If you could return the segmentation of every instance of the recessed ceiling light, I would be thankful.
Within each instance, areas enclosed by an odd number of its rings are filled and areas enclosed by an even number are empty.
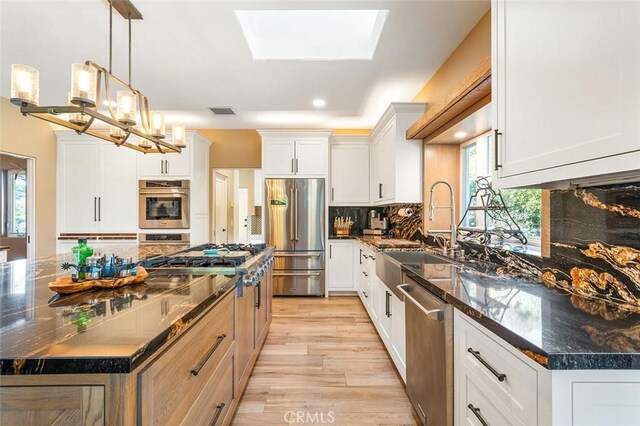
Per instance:
[[[235,12],[252,54],[254,60],[313,60],[317,61],[340,60],[372,60],[389,10],[236,10]]]
[[[455,138],[462,139],[468,136],[468,133],[467,133],[463,131],[458,131],[460,132],[456,132],[454,135]]]
[[[318,98],[313,100],[313,106],[318,108],[322,108],[322,107],[326,106],[326,101],[323,99]]]

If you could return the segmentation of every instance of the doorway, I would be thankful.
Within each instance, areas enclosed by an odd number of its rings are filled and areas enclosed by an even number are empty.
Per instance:
[[[7,254],[7,261],[25,259],[31,259],[35,257],[35,195],[35,159],[7,153],[0,153],[0,192],[1,196],[0,209],[0,245]]]
[[[215,191],[214,220],[214,242],[217,244],[224,244],[228,242],[228,178],[226,175],[216,172],[214,185]]]

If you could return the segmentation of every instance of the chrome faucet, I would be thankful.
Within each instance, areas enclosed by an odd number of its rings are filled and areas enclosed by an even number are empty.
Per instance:
[[[455,202],[453,188],[447,181],[439,180],[431,185],[429,199],[429,215],[428,217],[429,221],[433,221],[435,212],[435,210],[444,208],[450,210],[451,229],[450,246],[451,251],[455,256],[455,251],[459,249],[459,245],[457,242],[457,225],[455,217],[456,210],[455,209]],[[433,203],[433,189],[440,184],[444,184],[448,187],[450,195],[450,206],[435,206]],[[446,244],[443,249],[446,255]]]

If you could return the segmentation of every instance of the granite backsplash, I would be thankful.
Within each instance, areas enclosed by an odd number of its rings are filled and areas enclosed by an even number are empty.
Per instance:
[[[504,273],[536,275],[546,286],[563,289],[569,293],[591,298],[588,303],[582,298],[574,298],[581,309],[606,318],[614,318],[634,312],[640,313],[640,183],[633,184],[551,191],[551,254],[549,258],[541,258],[525,254],[491,248],[471,243],[463,243],[468,257],[496,263]],[[618,309],[612,309],[606,301],[615,301]]]
[[[389,219],[390,228],[389,235],[395,238],[412,239],[418,230],[422,229],[422,204],[397,204],[392,206],[362,207],[355,206],[351,207],[329,207],[329,220],[330,230],[329,234],[333,235],[332,225],[336,217],[351,217],[354,223],[351,232],[351,236],[362,236],[364,229],[368,227],[368,214],[371,210],[375,210]],[[401,215],[409,209],[413,212],[410,216]]]

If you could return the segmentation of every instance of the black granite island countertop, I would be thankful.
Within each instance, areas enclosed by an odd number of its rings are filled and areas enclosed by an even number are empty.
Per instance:
[[[471,317],[529,357],[550,370],[591,369],[640,369],[640,315],[622,303],[618,305],[609,300],[583,297],[544,285],[533,278],[504,274],[488,264],[478,263],[451,264],[443,262],[426,264],[402,264],[403,271],[411,278],[436,295]]]
[[[105,290],[96,290],[61,296],[48,289],[48,283],[70,272],[61,270],[60,265],[68,256],[61,256],[32,261],[18,261],[0,264],[0,371],[2,375],[43,374],[130,373],[173,338],[179,337],[189,323],[211,307],[224,296],[235,289],[238,278],[212,275],[197,275],[186,269],[152,269],[148,278],[144,284]],[[138,259],[177,251],[176,246],[142,246],[135,250],[114,247],[113,251],[122,255],[132,255]]]

